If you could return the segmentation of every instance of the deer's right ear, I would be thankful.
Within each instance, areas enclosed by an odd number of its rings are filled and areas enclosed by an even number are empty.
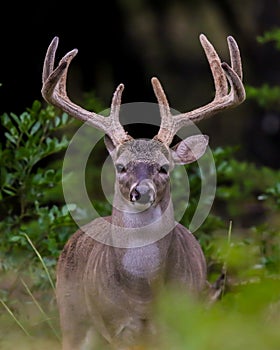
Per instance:
[[[209,139],[207,135],[193,135],[183,140],[176,145],[172,148],[172,156],[175,163],[179,165],[188,164],[193,162],[199,159],[206,151],[208,145]]]
[[[104,142],[107,149],[111,156],[112,153],[115,149],[116,148],[111,138],[106,134],[105,133]]]

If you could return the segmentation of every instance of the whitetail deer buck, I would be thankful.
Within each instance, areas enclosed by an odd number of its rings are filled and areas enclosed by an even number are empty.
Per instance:
[[[76,48],[66,54],[54,70],[54,64],[58,38],[53,39],[47,51],[44,64],[42,95],[47,102],[61,109],[67,113],[105,132],[105,144],[113,160],[116,171],[115,190],[112,213],[110,217],[96,219],[80,229],[69,239],[60,256],[57,268],[57,297],[64,350],[93,349],[101,349],[98,338],[114,349],[131,349],[143,345],[149,335],[153,338],[155,330],[152,319],[152,304],[159,288],[175,283],[181,286],[187,292],[198,296],[207,284],[207,270],[205,258],[197,240],[185,227],[175,222],[170,192],[170,173],[175,165],[193,162],[203,155],[208,144],[208,136],[194,135],[183,140],[173,148],[169,147],[177,131],[192,122],[196,122],[231,107],[239,105],[246,98],[242,80],[242,69],[239,49],[233,37],[227,37],[230,54],[231,66],[221,61],[215,50],[203,33],[200,40],[208,59],[214,80],[216,93],[213,101],[204,106],[189,112],[172,116],[164,91],[157,78],[152,78],[152,85],[158,101],[161,118],[161,124],[157,135],[152,139],[134,139],[128,135],[119,120],[121,96],[124,87],[121,83],[114,92],[109,118],[86,110],[71,102],[67,95],[66,88],[67,71],[70,63],[77,52]],[[124,248],[103,244],[94,239],[90,233],[104,233],[109,236],[121,235],[124,230],[131,229],[131,233],[137,231],[138,239],[147,226],[151,234],[157,234],[157,230],[167,229],[170,231],[160,239],[131,248]]]

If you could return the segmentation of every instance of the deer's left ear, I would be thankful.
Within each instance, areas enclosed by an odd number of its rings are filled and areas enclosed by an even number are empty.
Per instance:
[[[208,145],[209,137],[206,135],[193,135],[181,141],[173,147],[172,148],[172,156],[175,164],[186,164],[191,163],[199,159],[205,152]]]

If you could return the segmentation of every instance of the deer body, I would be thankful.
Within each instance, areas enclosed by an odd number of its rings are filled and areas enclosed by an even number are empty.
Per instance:
[[[115,161],[118,165],[121,157],[126,163],[127,174],[122,169],[116,182],[115,195],[112,216],[95,220],[74,234],[65,247],[60,257],[57,270],[57,299],[61,314],[61,321],[66,349],[80,349],[92,327],[110,343],[116,346],[128,346],[142,341],[153,334],[155,328],[152,322],[152,306],[156,293],[163,286],[174,282],[192,293],[199,293],[206,285],[206,266],[205,259],[199,244],[194,236],[183,226],[174,222],[173,208],[170,196],[168,173],[159,174],[160,165],[152,159],[160,159],[160,153],[155,154],[155,145],[166,151],[157,141],[132,140],[130,150],[135,153],[123,156],[129,145],[124,146],[120,156]],[[107,236],[121,235],[124,228],[131,229],[131,236],[135,233],[137,239],[142,239],[143,227],[148,227],[150,237],[157,232],[161,225],[171,227],[171,231],[159,239],[155,235],[155,242],[130,248],[121,248],[100,243],[92,237],[99,230]],[[139,188],[143,191],[153,191],[139,203],[132,201],[134,192]],[[167,166],[168,159],[162,154],[162,163]],[[135,209],[135,205],[141,206]]]
[[[158,133],[152,140],[134,139],[126,133],[119,121],[119,114],[123,84],[119,85],[113,96],[110,116],[106,117],[87,111],[70,101],[66,92],[67,68],[78,50],[73,50],[64,56],[55,70],[54,67],[55,53],[59,38],[54,38],[48,49],[44,65],[42,94],[45,100],[77,118],[84,121],[105,132],[105,144],[115,166],[116,174],[112,216],[99,218],[82,227],[69,239],[60,256],[57,267],[57,297],[63,341],[63,350],[101,349],[102,344],[107,344],[114,349],[131,349],[153,339],[157,332],[153,319],[153,306],[159,292],[164,288],[175,285],[191,295],[199,296],[207,284],[207,270],[205,258],[197,239],[184,227],[175,221],[170,192],[170,173],[176,165],[194,162],[204,154],[208,144],[208,137],[204,135],[193,135],[183,140],[173,147],[169,146],[178,130],[192,121],[197,121],[230,107],[240,104],[245,97],[242,81],[241,61],[237,44],[231,36],[228,40],[231,57],[231,66],[221,62],[216,52],[205,36],[201,35],[200,39],[210,64],[216,89],[216,95],[211,103],[194,111],[174,116],[171,115],[167,99],[158,80],[153,77],[152,82],[158,102],[162,122]],[[106,243],[99,237],[106,238]]]
[[[58,264],[57,294],[64,345],[63,349],[82,349],[86,341],[88,334],[93,334],[93,342],[99,341],[95,337],[100,335],[119,350],[146,340],[155,334],[155,328],[152,319],[153,304],[158,288],[174,281],[185,286],[186,292],[190,290],[198,292],[205,286],[206,278],[206,268],[204,256],[196,240],[183,226],[179,225],[172,232],[160,241],[144,247],[122,249],[109,246],[95,241],[84,232],[78,231],[70,239],[63,251]],[[99,222],[91,222],[95,227]]]

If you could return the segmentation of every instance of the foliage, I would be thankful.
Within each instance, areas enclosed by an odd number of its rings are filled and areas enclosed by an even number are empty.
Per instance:
[[[3,260],[7,254],[15,254],[32,250],[25,237],[25,233],[47,260],[49,264],[55,264],[59,253],[66,239],[73,230],[74,225],[69,212],[69,208],[61,202],[61,169],[53,167],[51,161],[60,155],[68,145],[68,140],[65,135],[61,135],[61,131],[71,124],[71,120],[66,114],[58,115],[53,107],[43,109],[40,102],[35,101],[30,109],[18,116],[12,113],[9,115],[5,113],[1,117],[1,123],[6,130],[4,134],[5,139],[0,149],[1,180],[0,185],[0,205],[1,219],[0,228],[1,234],[0,249]]]
[[[280,87],[278,86],[270,86],[266,83],[259,87],[247,86],[246,87],[246,92],[247,98],[255,100],[260,106],[261,107],[265,109],[270,109],[279,110],[280,104]]]
[[[247,99],[251,99],[255,101],[259,106],[266,110],[275,110],[280,111],[280,86],[270,86],[267,82],[258,87],[247,85],[246,88],[246,93]],[[274,43],[276,49],[280,51],[280,28],[276,27],[268,31],[264,32],[264,34],[257,37],[257,41],[261,44],[266,44],[272,42]]]
[[[265,34],[262,35],[257,37],[257,41],[262,44],[265,44],[270,42],[274,42],[277,49],[280,50],[280,28],[276,27],[274,28],[269,30],[263,33]]]
[[[280,86],[271,86],[265,82],[261,87],[256,87],[248,85],[246,87],[246,91],[247,99],[251,99],[255,101],[259,106],[267,110],[270,109],[279,111],[280,107],[279,103],[280,99]],[[261,44],[265,44],[270,42],[274,42],[276,50],[280,50],[280,28],[276,27],[272,29],[264,32],[264,34],[257,37],[257,41]]]
[[[267,188],[263,194],[259,196],[259,200],[266,200],[271,199],[274,201],[275,205],[279,210],[280,206],[280,184],[279,180],[272,186]]]
[[[233,293],[227,293],[220,302],[207,306],[199,301],[188,298],[182,293],[177,291],[165,292],[157,306],[158,322],[162,330],[162,334],[159,340],[160,344],[156,349],[169,349],[180,350],[185,349],[196,350],[200,349],[215,350],[227,349],[228,350],[247,349],[251,348],[257,350],[278,350],[280,340],[279,329],[280,324],[279,309],[280,280],[264,279],[261,281],[257,281],[249,283],[236,287]]]

